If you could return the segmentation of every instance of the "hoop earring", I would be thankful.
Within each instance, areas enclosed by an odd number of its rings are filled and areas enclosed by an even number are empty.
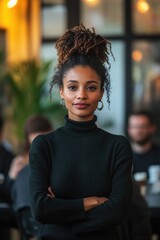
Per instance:
[[[101,107],[97,107],[98,110],[101,111],[103,109],[104,105],[102,100],[99,100],[99,103],[101,103]]]

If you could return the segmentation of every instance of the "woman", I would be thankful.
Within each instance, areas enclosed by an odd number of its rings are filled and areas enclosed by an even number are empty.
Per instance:
[[[51,85],[50,94],[55,83],[59,86],[61,99],[62,98],[69,113],[65,118],[65,125],[52,133],[38,137],[33,141],[30,152],[30,193],[32,213],[36,220],[43,224],[40,234],[42,239],[70,240],[81,239],[92,240],[97,239],[118,240],[118,234],[116,229],[116,225],[121,224],[126,216],[131,197],[131,175],[132,155],[130,146],[128,142],[124,137],[113,135],[97,127],[95,123],[97,118],[94,114],[96,108],[101,109],[103,105],[101,100],[105,89],[107,94],[107,100],[109,104],[110,81],[108,70],[105,66],[105,61],[109,66],[110,43],[95,32],[87,29],[82,24],[66,31],[64,35],[57,41],[56,46],[58,54],[58,66]]]

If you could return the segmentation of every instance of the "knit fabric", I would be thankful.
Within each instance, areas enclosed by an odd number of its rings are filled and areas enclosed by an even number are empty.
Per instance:
[[[130,145],[125,137],[111,134],[101,129],[96,126],[96,115],[92,121],[82,122],[78,122],[71,120],[66,116],[66,122],[64,126],[48,134],[39,136],[33,141],[30,152],[30,192],[32,215],[43,224],[41,232],[43,239],[62,239],[66,240],[79,239],[99,239],[118,240],[118,234],[116,230],[116,225],[122,223],[125,218],[131,198],[131,179],[132,153]],[[108,197],[108,201],[87,212],[84,211],[83,198],[90,196]],[[47,190],[50,185],[55,195],[54,199],[47,197]]]

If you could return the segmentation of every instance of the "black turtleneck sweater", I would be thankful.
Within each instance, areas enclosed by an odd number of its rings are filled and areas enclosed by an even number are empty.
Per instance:
[[[66,122],[64,126],[49,134],[39,136],[33,141],[30,152],[30,192],[32,215],[43,224],[40,235],[45,239],[60,240],[58,239],[69,240],[75,240],[79,239],[88,240],[93,239],[100,240],[118,240],[118,234],[116,230],[116,225],[122,223],[126,215],[131,198],[131,178],[132,152],[129,144],[125,137],[111,134],[97,127],[95,123],[97,119],[95,115],[93,121],[83,122],[78,122],[70,120],[66,116]],[[83,198],[90,196],[108,197],[108,201],[87,212],[84,211]],[[55,195],[53,199],[47,196],[47,190],[50,185]]]

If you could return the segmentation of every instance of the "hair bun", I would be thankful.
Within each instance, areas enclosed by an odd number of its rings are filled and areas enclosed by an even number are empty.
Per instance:
[[[110,54],[111,50],[111,44],[105,39],[101,36],[95,33],[95,29],[93,27],[92,30],[91,30],[87,28],[86,29],[82,23],[80,25],[76,26],[71,29],[66,30],[66,31],[62,37],[60,37],[56,43],[57,52],[58,56],[58,66],[62,64],[66,61],[67,61],[69,57],[75,54],[86,55],[92,55],[96,57],[103,63],[106,61],[108,62],[108,55]]]

